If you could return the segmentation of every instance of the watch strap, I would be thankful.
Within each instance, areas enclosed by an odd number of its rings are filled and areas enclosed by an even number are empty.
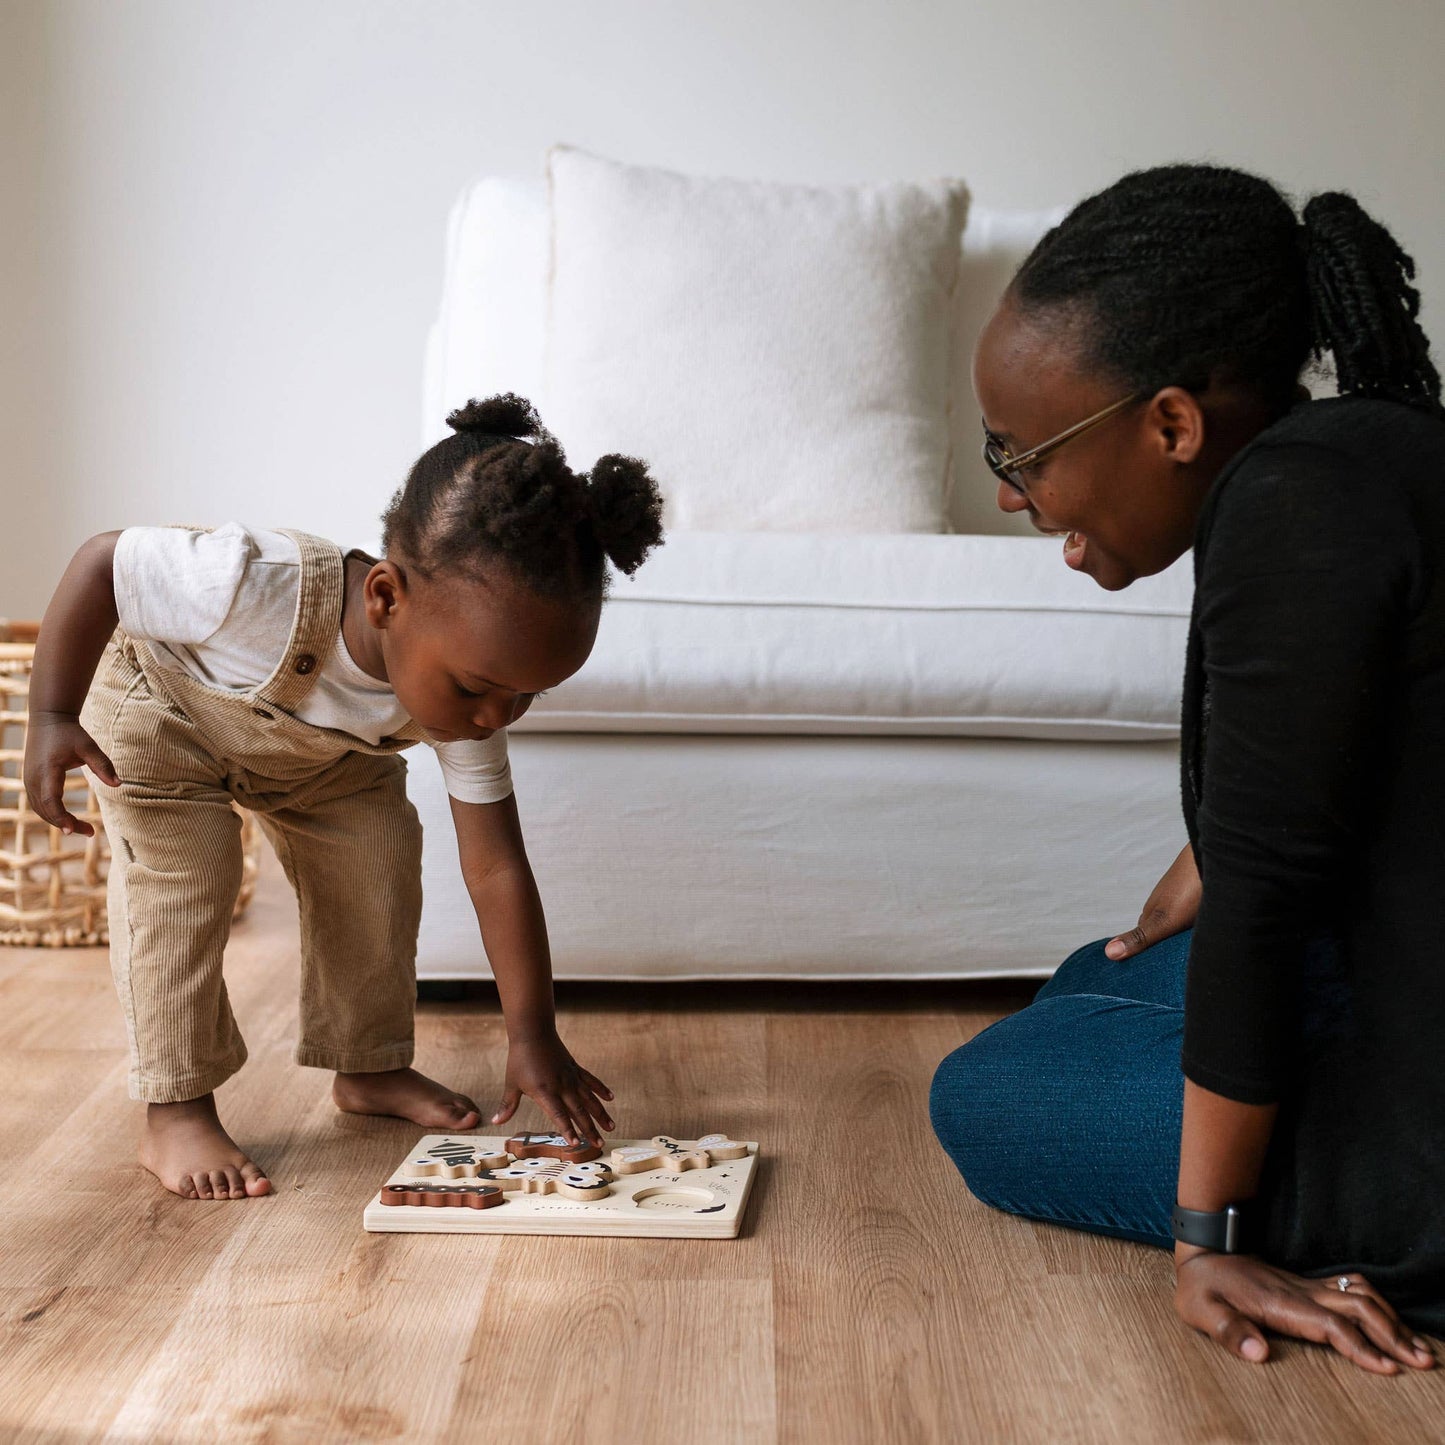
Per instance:
[[[1186,1209],[1176,1203],[1172,1213],[1172,1234],[1176,1241],[1221,1253],[1234,1254],[1246,1252],[1250,1249],[1250,1211],[1247,1205],[1233,1204],[1220,1211],[1203,1211]]]

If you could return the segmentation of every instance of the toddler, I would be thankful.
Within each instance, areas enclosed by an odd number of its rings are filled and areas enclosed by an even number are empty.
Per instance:
[[[612,455],[579,477],[527,402],[510,395],[470,404],[447,419],[455,433],[423,454],[385,514],[381,560],[299,532],[138,527],[94,537],[77,551],[44,617],[34,661],[25,781],[34,809],[68,833],[92,831],[63,808],[64,771],[84,764],[94,781],[112,853],[108,902],[113,970],[127,1026],[131,1095],[148,1103],[140,1160],[167,1188],[186,1198],[239,1199],[271,1191],[264,1172],[221,1127],[213,1092],[247,1057],[223,984],[222,956],[243,868],[236,802],[256,815],[298,896],[302,954],[298,1064],[334,1070],[333,1099],[344,1111],[391,1115],[446,1132],[475,1128],[481,1116],[473,1100],[411,1069],[422,829],[406,796],[403,749],[421,741],[434,747],[446,780],[462,868],[499,989],[509,1038],[504,1098],[491,1123],[505,1124],[528,1093],[568,1138],[600,1143],[613,1093],[574,1060],[556,1033],[546,928],[512,797],[505,731],[541,693],[577,672],[593,649],[610,563],[630,575],[661,538],[661,499],[642,462]]]

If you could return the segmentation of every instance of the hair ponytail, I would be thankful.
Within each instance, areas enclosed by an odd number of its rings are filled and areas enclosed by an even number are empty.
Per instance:
[[[1024,310],[1059,311],[1076,329],[1086,363],[1114,377],[1124,389],[1149,393],[1171,384],[1199,390],[1218,380],[1249,389],[1279,415],[1294,402],[1301,374],[1312,355],[1333,354],[1340,392],[1391,399],[1432,411],[1440,410],[1440,381],[1419,323],[1414,263],[1386,230],[1346,194],[1331,192],[1313,198],[1300,221],[1288,199],[1269,181],[1236,169],[1183,163],[1133,173],[1084,201],[1042,239],[1015,276],[1010,294]]]
[[[474,398],[447,416],[447,424],[454,432],[474,435],[494,440],[539,440],[548,434],[531,402],[511,392],[480,400]]]
[[[635,573],[652,548],[661,543],[663,499],[656,483],[641,460],[619,454],[608,454],[598,459],[589,475],[587,488],[588,508],[597,541],[615,568],[629,576]]]
[[[606,593],[608,561],[630,576],[662,538],[660,491],[642,461],[614,454],[601,458],[587,476],[574,473],[530,402],[511,393],[469,402],[446,418],[454,434],[424,452],[383,516],[383,547],[388,556],[402,556],[423,576],[449,574],[480,579],[497,564],[540,594],[563,598],[594,598]]]
[[[1383,225],[1367,214],[1352,195],[1328,191],[1309,200],[1302,213],[1306,275],[1311,308],[1312,348],[1317,358],[1328,352],[1333,356],[1340,393],[1388,399],[1427,409],[1440,409],[1441,389],[1439,373],[1430,358],[1428,339],[1417,321],[1420,299],[1414,284],[1415,263]]]

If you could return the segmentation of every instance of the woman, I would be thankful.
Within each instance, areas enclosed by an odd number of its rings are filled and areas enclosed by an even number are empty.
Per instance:
[[[1184,814],[1190,843],[1149,898],[1136,930],[1072,955],[1028,1008],[979,1035],[940,1065],[931,1098],[934,1127],[973,1193],[1016,1214],[1175,1248],[1178,1314],[1248,1361],[1268,1358],[1264,1329],[1322,1342],[1382,1375],[1434,1364],[1423,1331],[1445,1330],[1445,436],[1438,377],[1417,319],[1413,262],[1349,195],[1321,194],[1297,215],[1269,182],[1218,166],[1172,166],[1131,175],[1077,207],[1026,260],[978,345],[974,376],[1001,507],[1064,539],[1064,561],[1112,591],[1164,568],[1194,545],[1196,580],[1183,709]],[[1342,396],[1309,402],[1299,374],[1328,352]]]

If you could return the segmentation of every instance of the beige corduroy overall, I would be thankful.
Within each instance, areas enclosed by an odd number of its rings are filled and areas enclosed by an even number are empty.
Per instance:
[[[232,800],[256,814],[298,896],[301,940],[299,1064],[344,1071],[378,1071],[412,1062],[416,943],[420,912],[421,825],[405,791],[406,762],[395,754],[424,736],[414,723],[375,746],[344,732],[311,726],[292,715],[338,638],[344,597],[344,559],[333,543],[291,531],[300,549],[300,585],[290,638],[272,675],[248,693],[217,689],[158,661],[149,646],[118,631],[106,651],[82,714],[82,724],[111,759],[121,784],[114,789],[93,778],[113,855],[108,896],[112,967],[128,1030],[131,1096],[156,1103],[204,1096],[237,1071],[247,1057],[222,978],[222,959],[242,872],[240,825]]]

